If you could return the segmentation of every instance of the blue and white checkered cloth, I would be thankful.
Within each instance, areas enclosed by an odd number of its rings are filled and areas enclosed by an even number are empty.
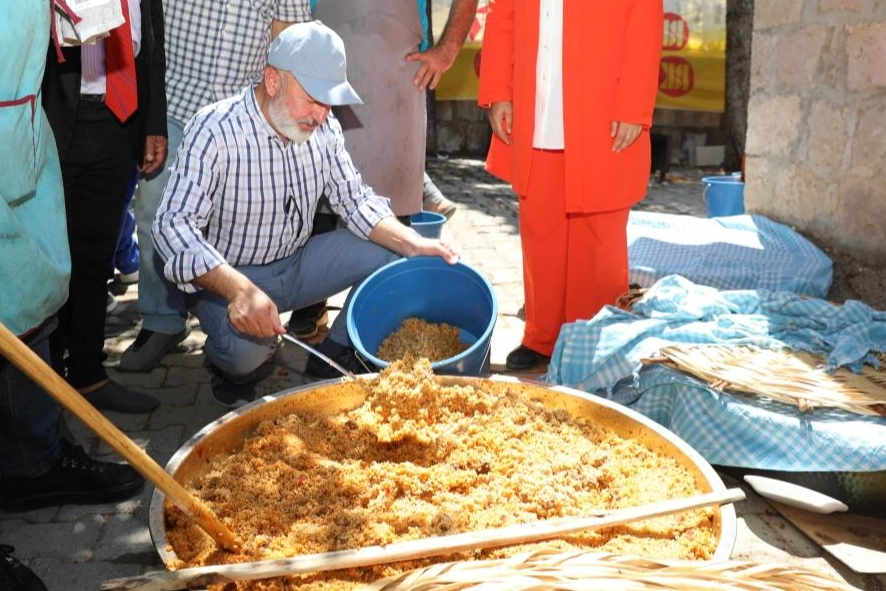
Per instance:
[[[833,279],[833,264],[830,258],[813,244],[789,227],[759,215],[746,215],[711,218],[638,211],[632,211],[629,218],[628,231],[630,282],[647,288],[663,277],[674,274],[683,276],[696,283],[723,289],[762,289],[791,291],[814,297],[825,297]]]
[[[645,414],[677,433],[712,463],[773,470],[861,471],[886,469],[886,420],[828,408],[802,413],[796,407],[756,397],[717,393],[687,374],[661,367],[642,367],[642,358],[655,356],[662,347],[672,344],[723,344],[804,350],[827,356],[827,368],[845,367],[857,371],[865,360],[877,364],[871,353],[886,351],[886,312],[876,311],[856,300],[840,305],[783,291],[751,290],[722,291],[695,284],[677,275],[659,280],[629,312],[608,306],[591,320],[563,325],[545,380],[553,384],[563,385],[606,396]]]

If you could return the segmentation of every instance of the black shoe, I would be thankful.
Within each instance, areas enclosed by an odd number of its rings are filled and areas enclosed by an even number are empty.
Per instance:
[[[139,494],[144,489],[145,479],[129,465],[95,460],[88,456],[81,446],[62,440],[62,458],[46,473],[37,477],[3,477],[0,486],[0,510],[11,512],[27,511],[38,508],[68,504],[104,504],[123,500]]]
[[[506,369],[513,371],[521,371],[528,370],[540,365],[549,363],[550,357],[537,352],[521,344],[521,345],[509,353],[506,359]]]
[[[303,340],[312,338],[318,335],[321,329],[328,323],[327,304],[326,299],[315,304],[293,311],[286,327],[289,332],[295,337]]]
[[[11,554],[16,550],[11,546],[0,543],[0,589],[7,591],[47,591],[46,586],[33,571],[22,563],[15,557]]]
[[[374,371],[368,363],[364,363],[357,353],[353,348],[335,342],[327,338],[315,348],[322,353],[346,369],[355,374],[369,373]],[[323,379],[332,379],[344,377],[342,373],[320,357],[312,353],[308,357],[305,369],[306,374],[313,377]]]
[[[220,374],[213,371],[211,373],[210,386],[214,399],[220,404],[228,408],[239,408],[255,400],[256,394],[255,384],[251,383],[239,384],[228,380]]]
[[[81,395],[98,410],[114,411],[127,414],[139,414],[151,412],[159,406],[159,401],[150,395],[139,392],[133,391],[113,381],[109,382],[97,389]]]
[[[210,374],[210,386],[214,399],[220,404],[228,408],[238,408],[253,401],[256,396],[256,384],[261,379],[257,370],[243,376],[234,376],[223,371],[209,362],[208,366]]]
[[[213,396],[218,403],[229,408],[238,408],[253,401],[256,397],[259,383],[269,377],[275,372],[280,349],[278,347],[258,368],[246,374],[240,375],[230,374],[222,370],[207,360],[206,365],[210,374],[210,385]]]
[[[190,333],[190,329],[186,327],[181,331],[174,334],[166,334],[144,329],[140,331],[135,340],[122,354],[118,369],[125,372],[147,372],[159,365],[165,355],[177,347]]]

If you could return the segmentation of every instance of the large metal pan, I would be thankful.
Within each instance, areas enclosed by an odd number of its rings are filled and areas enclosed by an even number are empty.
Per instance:
[[[263,398],[229,413],[203,428],[179,449],[170,460],[166,468],[173,477],[184,485],[205,473],[213,457],[235,451],[258,424],[264,420],[294,413],[331,414],[351,409],[362,403],[366,395],[359,382],[351,380],[330,380],[288,390]],[[502,376],[487,378],[446,376],[438,378],[443,385],[462,384],[489,389],[506,388],[519,391],[529,398],[539,400],[549,407],[568,411],[573,415],[589,419],[596,425],[607,428],[622,437],[635,440],[657,452],[674,458],[695,477],[700,493],[726,490],[725,485],[710,464],[699,454],[671,432],[636,412],[601,398],[577,390]],[[156,550],[165,564],[172,564],[177,558],[167,541],[164,520],[164,494],[155,489],[149,509],[149,527]],[[736,538],[736,514],[732,504],[713,509],[715,530],[718,535],[718,543],[713,560],[727,560],[731,554]]]

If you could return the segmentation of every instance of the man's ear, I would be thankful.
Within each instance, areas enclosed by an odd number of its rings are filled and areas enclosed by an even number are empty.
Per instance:
[[[266,66],[263,81],[267,94],[273,98],[280,92],[282,84],[281,75],[276,69],[270,66]]]

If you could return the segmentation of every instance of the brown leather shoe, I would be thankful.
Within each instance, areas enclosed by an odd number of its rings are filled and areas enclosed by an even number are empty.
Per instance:
[[[506,369],[513,371],[521,371],[528,370],[540,365],[549,363],[550,357],[537,352],[521,344],[521,345],[509,353],[506,359]]]

